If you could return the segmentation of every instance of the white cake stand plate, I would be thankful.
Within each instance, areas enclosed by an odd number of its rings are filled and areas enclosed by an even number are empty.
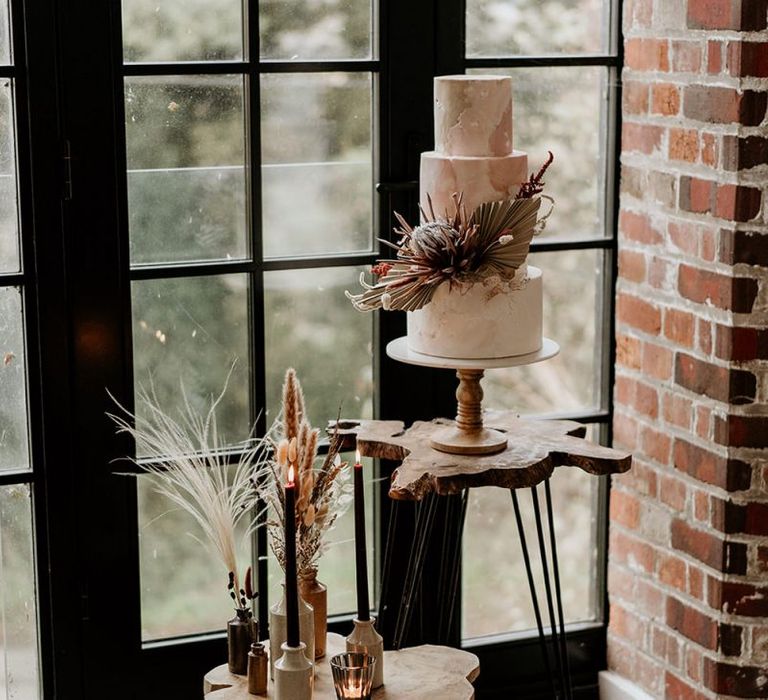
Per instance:
[[[455,369],[460,383],[456,391],[457,403],[457,414],[455,424],[435,434],[430,443],[433,448],[446,453],[466,455],[494,454],[507,449],[507,437],[499,431],[485,428],[483,424],[482,406],[483,394],[481,383],[485,370],[528,365],[550,359],[559,353],[560,348],[557,342],[548,338],[543,338],[542,346],[537,352],[509,357],[485,359],[462,359],[433,356],[413,351],[408,346],[408,338],[404,336],[390,342],[385,350],[391,358],[404,363],[425,367]]]

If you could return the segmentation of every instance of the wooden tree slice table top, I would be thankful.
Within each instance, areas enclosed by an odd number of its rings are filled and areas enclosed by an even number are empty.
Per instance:
[[[479,676],[479,660],[474,654],[450,647],[423,645],[385,652],[385,685],[373,692],[372,700],[468,700],[474,697],[473,681]],[[223,663],[204,676],[204,695],[206,700],[248,700],[261,697],[274,698],[274,685],[270,681],[266,697],[248,694],[246,677],[229,673],[227,665]],[[335,700],[336,696],[331,675],[330,658],[334,655],[345,651],[345,638],[337,634],[329,633],[327,639],[327,654],[317,662],[313,700]]]
[[[389,494],[391,498],[401,500],[420,500],[430,493],[441,495],[455,494],[472,487],[491,486],[513,489],[535,486],[549,477],[557,466],[577,467],[591,474],[602,475],[625,472],[631,467],[631,453],[606,447],[582,439],[587,430],[583,424],[564,420],[526,419],[511,411],[487,411],[483,413],[484,425],[502,432],[507,436],[507,447],[501,452],[490,455],[467,455],[451,454],[433,449],[430,444],[433,436],[454,423],[449,419],[438,419],[428,422],[417,421],[406,430],[402,421],[348,420],[338,423],[347,447],[353,447],[355,442],[364,456],[400,461],[402,465],[393,472]]]

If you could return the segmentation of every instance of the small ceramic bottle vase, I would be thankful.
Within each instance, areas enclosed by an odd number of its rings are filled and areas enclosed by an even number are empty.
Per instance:
[[[374,626],[375,620],[361,621],[355,618],[353,631],[346,639],[346,652],[366,653],[376,659],[372,688],[381,687],[384,683],[384,660],[383,639],[376,630]]]
[[[268,662],[266,652],[262,643],[253,643],[250,651],[248,655],[248,672],[247,676],[248,692],[253,695],[266,695],[268,682]]]
[[[302,598],[314,609],[314,656],[315,660],[322,658],[326,652],[327,624],[327,587],[317,580],[317,569],[313,569],[299,575],[299,591]]]
[[[283,594],[280,600],[270,607],[269,641],[270,645],[270,678],[274,680],[275,676],[274,669],[275,662],[280,658],[282,646],[287,639],[287,625],[285,591],[283,585]],[[308,660],[314,662],[314,613],[311,606],[299,596],[299,613],[300,641],[304,643]]]
[[[258,623],[252,619],[245,620],[239,615],[228,621],[227,628],[228,660],[228,668],[231,673],[241,675],[247,675],[248,655],[252,643],[258,640]]]
[[[302,642],[298,647],[289,647],[287,643],[281,644],[280,657],[275,663],[275,700],[311,700],[313,691],[314,677],[313,669],[314,665],[307,657],[306,645]]]

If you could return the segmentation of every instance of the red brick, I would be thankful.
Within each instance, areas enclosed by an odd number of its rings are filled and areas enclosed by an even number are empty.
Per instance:
[[[694,29],[732,30],[741,31],[758,31],[766,28],[766,0],[688,0],[687,11],[687,27]]]
[[[744,126],[756,126],[761,124],[765,116],[768,103],[768,93],[748,90],[740,92],[732,88],[700,85],[689,85],[684,88],[683,114],[688,118],[711,123],[738,123]]]
[[[710,522],[710,499],[708,494],[702,491],[697,490],[694,495],[694,519],[700,522],[707,524]]]
[[[695,433],[701,438],[708,441],[710,437],[710,426],[711,410],[704,406],[698,406],[696,410],[696,416]]]
[[[649,106],[649,84],[632,80],[628,80],[624,83],[622,96],[623,102],[623,109],[625,114],[643,114],[647,113]]]
[[[747,222],[757,217],[760,211],[762,199],[762,190],[758,188],[727,184],[717,186],[716,203],[716,213],[718,217],[740,222]]]
[[[730,415],[726,418],[716,414],[715,419],[714,433],[715,441],[719,444],[734,447],[751,447],[760,449],[765,448],[768,441],[768,416],[752,415],[746,416]]]
[[[693,346],[695,323],[694,317],[689,312],[672,308],[667,308],[664,313],[664,335],[669,339],[675,343],[689,348]]]
[[[614,416],[613,426],[614,428],[614,444],[620,446],[624,447],[630,450],[634,450],[637,444],[637,424],[635,420],[623,414],[616,412]]]
[[[717,693],[744,698],[765,698],[767,689],[766,676],[766,668],[732,664],[704,657],[704,685]]]
[[[624,16],[625,26],[630,27],[651,27],[653,11],[653,4],[652,0],[626,0],[624,7]]]
[[[706,700],[706,696],[700,693],[677,676],[666,670],[665,675],[665,700]]]
[[[658,479],[655,470],[651,467],[649,463],[644,461],[641,454],[637,454],[633,460],[632,469],[628,472],[620,476],[617,475],[613,477],[615,483],[620,483],[627,489],[635,492],[639,494],[653,498],[657,496],[657,490]],[[633,420],[631,424],[637,429],[637,422]],[[615,432],[615,421],[614,423],[614,434]]]
[[[646,215],[630,211],[625,210],[621,212],[619,224],[620,231],[626,238],[640,243],[652,245],[662,242],[662,236],[658,231],[654,229],[650,221]]]
[[[661,329],[661,312],[659,308],[637,297],[622,293],[618,295],[617,302],[617,316],[620,322],[628,325],[650,334],[658,335]]]
[[[680,91],[677,85],[669,84],[665,84],[654,84],[652,88],[652,113],[659,114],[665,116],[673,116],[678,114],[680,107]]]
[[[768,329],[752,327],[733,327],[717,324],[716,331],[715,352],[716,356],[724,360],[745,361],[760,359],[768,359]]]
[[[698,644],[712,650],[717,650],[718,635],[717,624],[710,616],[704,614],[692,607],[671,596],[667,598],[666,613],[666,621],[669,626]]]
[[[699,146],[698,131],[685,129],[674,128],[669,131],[669,145],[668,154],[670,159],[685,161],[693,163],[698,160]]]
[[[746,170],[768,164],[768,137],[753,135],[748,136],[726,135],[723,138],[723,166],[726,170],[733,171]]]
[[[693,412],[693,406],[691,400],[676,393],[666,393],[663,399],[663,415],[666,422],[672,425],[675,425],[686,430],[690,429]]]
[[[610,549],[611,555],[616,563],[625,564],[631,569],[635,571],[639,570],[649,573],[653,570],[654,556],[653,548],[643,541],[612,528],[610,536]]]
[[[682,592],[686,592],[686,563],[674,555],[664,555],[661,559],[659,563],[658,577],[661,582],[677,589]]]
[[[669,49],[667,40],[633,38],[625,41],[625,64],[628,68],[641,71],[669,71]]]
[[[707,72],[710,74],[719,74],[722,70],[722,62],[723,42],[717,41],[709,41],[707,47]]]
[[[730,459],[693,444],[681,438],[677,438],[674,443],[673,450],[673,463],[676,468],[688,474],[699,481],[716,486],[728,491],[735,491],[748,489],[751,481],[751,467],[747,464],[735,459]]]
[[[688,572],[688,594],[699,600],[704,600],[704,575],[701,569],[694,567],[689,567]]]
[[[716,187],[714,182],[693,177],[685,176],[681,176],[680,183],[679,205],[682,210],[694,213],[709,213],[714,209]]]
[[[644,281],[646,273],[645,255],[641,252],[626,250],[624,249],[619,251],[619,258],[618,262],[619,268],[619,274],[622,278],[638,283]]]
[[[698,332],[698,347],[702,353],[703,353],[707,356],[711,355],[712,349],[712,322],[699,318],[697,322]]]
[[[618,365],[631,369],[639,369],[641,365],[641,341],[637,338],[621,334],[617,334],[616,341],[616,359]]]
[[[719,257],[720,261],[730,265],[741,263],[768,267],[768,235],[750,231],[736,231],[721,229],[720,234],[720,248]]]
[[[641,368],[643,373],[659,380],[667,380],[672,376],[673,354],[669,349],[650,343],[644,343]]]
[[[676,519],[672,521],[671,534],[672,547],[689,555],[718,571],[725,573],[746,574],[747,560],[746,545],[742,543],[730,542],[708,532],[692,527],[683,520]]]
[[[712,167],[716,167],[718,160],[718,152],[716,136],[710,133],[702,133],[701,138],[702,142],[701,151],[701,160],[703,164]]]
[[[611,560],[608,564],[608,586],[614,599],[620,599],[628,601],[632,601],[635,596],[635,585],[637,578],[636,574],[623,567],[616,564]]]
[[[717,249],[717,230],[707,227],[700,227],[700,246],[699,255],[702,260],[709,262],[714,262],[716,257]]]
[[[687,493],[685,484],[678,479],[673,477],[666,477],[662,475],[660,479],[660,492],[661,500],[672,508],[680,512],[684,511]]]
[[[682,251],[690,255],[696,255],[698,248],[698,240],[695,226],[689,222],[679,221],[670,221],[667,229],[669,238],[673,245]]]
[[[758,292],[758,285],[756,279],[739,277],[731,277],[715,272],[701,269],[683,264],[679,266],[678,283],[678,290],[685,298],[698,303],[711,304],[720,309],[731,310],[738,313],[747,313],[751,311]]]
[[[768,617],[768,587],[733,581],[723,581],[720,577],[707,576],[708,605],[713,608],[732,615],[739,615],[749,617]]]
[[[701,46],[698,42],[690,41],[672,41],[672,66],[674,71],[679,72],[691,72],[696,73],[700,71],[702,54]]]
[[[715,365],[683,353],[677,353],[675,365],[675,380],[677,384],[698,394],[705,395],[720,401],[735,404],[753,403],[756,395],[756,376],[749,371]]]
[[[757,550],[758,572],[764,572],[768,571],[768,546],[759,546]]]
[[[625,122],[622,127],[622,149],[625,151],[636,151],[646,154],[650,154],[660,149],[663,133],[663,128],[656,126],[629,122]]]
[[[610,497],[610,512],[611,520],[620,524],[630,529],[636,529],[639,523],[639,503],[635,497],[625,492],[616,490],[612,490]]]
[[[727,62],[730,75],[737,77],[752,77],[763,78],[768,77],[768,43],[760,42],[729,41],[727,48]]]
[[[668,462],[671,450],[671,438],[667,435],[648,427],[643,427],[641,435],[641,440],[643,452],[650,458],[662,464],[667,464]]]
[[[634,407],[640,413],[655,419],[658,415],[658,395],[656,390],[652,387],[642,382],[637,382]]]

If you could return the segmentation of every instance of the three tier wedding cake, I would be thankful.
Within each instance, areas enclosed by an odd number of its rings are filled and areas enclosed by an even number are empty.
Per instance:
[[[361,275],[362,293],[348,296],[359,310],[396,309],[408,311],[408,346],[413,351],[432,356],[459,359],[494,359],[533,353],[542,347],[542,271],[525,263],[531,239],[541,226],[540,209],[543,174],[552,160],[552,156],[537,173],[528,177],[528,154],[513,149],[512,78],[499,76],[461,75],[435,78],[435,151],[422,153],[420,179],[421,224],[413,228],[398,214],[400,242],[389,245],[398,252],[393,259],[381,261],[372,271],[380,277],[375,285],[367,284]]]

